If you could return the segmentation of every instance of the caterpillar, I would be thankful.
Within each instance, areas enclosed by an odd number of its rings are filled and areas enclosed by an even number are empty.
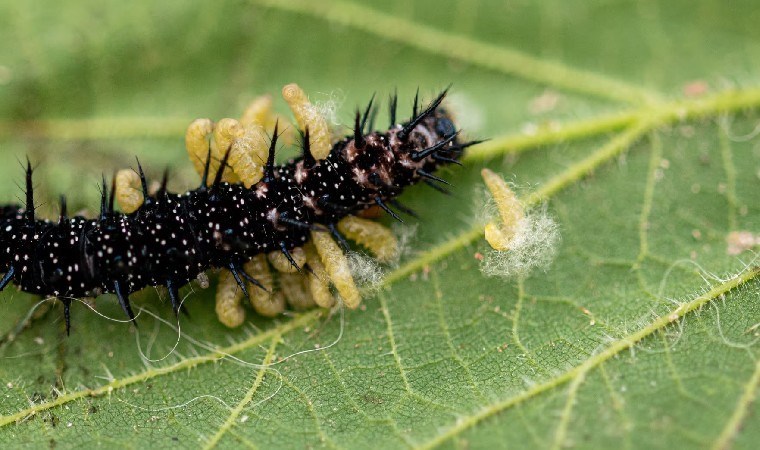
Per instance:
[[[215,124],[206,118],[194,121],[187,130],[185,145],[202,180],[197,188],[180,194],[168,191],[166,175],[157,190],[151,191],[139,161],[136,170],[121,170],[109,185],[103,180],[99,214],[93,218],[67,215],[66,198],[62,195],[58,220],[36,218],[32,164],[27,160],[25,179],[25,204],[0,205],[0,291],[12,283],[25,292],[58,299],[62,304],[67,335],[71,329],[71,300],[114,293],[127,317],[136,325],[129,295],[149,286],[166,286],[175,316],[182,308],[178,290],[195,279],[203,281],[209,269],[222,269],[217,296],[217,316],[230,327],[242,323],[240,297],[248,297],[256,310],[265,315],[275,315],[283,310],[283,297],[275,291],[273,267],[292,304],[331,306],[335,289],[349,309],[357,307],[361,299],[346,264],[346,237],[370,249],[380,261],[394,252],[395,241],[389,230],[358,215],[373,207],[402,222],[397,211],[415,215],[395,199],[408,187],[422,181],[443,192],[445,180],[433,174],[441,165],[458,164],[464,150],[479,141],[462,141],[451,114],[442,104],[448,90],[444,90],[423,110],[416,94],[410,119],[396,121],[398,98],[394,93],[389,100],[390,127],[385,131],[372,131],[377,111],[372,98],[363,113],[357,108],[352,133],[333,141],[326,119],[295,83],[284,87],[283,94],[296,119],[302,155],[278,166],[275,162],[276,147],[283,137],[281,119],[271,112],[269,96],[253,103],[240,121],[225,118]],[[271,140],[265,131],[273,123]]]

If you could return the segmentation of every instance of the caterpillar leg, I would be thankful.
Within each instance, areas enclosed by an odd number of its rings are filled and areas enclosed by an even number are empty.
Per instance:
[[[501,224],[497,224],[493,222],[486,224],[485,229],[485,237],[490,246],[496,250],[505,251],[510,249],[510,244],[520,223],[525,217],[525,213],[522,205],[516,195],[509,187],[502,177],[490,170],[485,168],[480,172],[488,189],[491,193],[498,210],[501,221]]]

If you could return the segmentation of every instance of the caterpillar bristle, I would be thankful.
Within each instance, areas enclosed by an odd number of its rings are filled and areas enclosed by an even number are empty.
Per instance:
[[[245,268],[236,266],[240,275],[244,278],[251,284],[265,291],[266,292],[270,292],[261,282],[246,272]]]
[[[32,177],[33,173],[33,169],[30,161],[27,156],[26,177],[25,176],[26,184],[26,207],[25,216],[28,226],[35,226],[35,216],[34,193]]]
[[[437,154],[433,154],[432,157],[435,160],[439,162],[446,163],[454,164],[459,166],[463,166],[463,164],[459,161],[458,160],[442,156]]]
[[[424,179],[423,182],[428,186],[441,193],[445,195],[450,196],[452,195],[452,192],[447,189],[440,186],[436,184],[432,181],[428,179]]]
[[[149,199],[149,191],[146,177],[144,171],[140,162],[138,158],[136,158],[136,161],[138,169],[138,174],[140,179],[140,183],[144,199]]]
[[[297,228],[318,231],[326,231],[324,227],[320,225],[316,224],[312,224],[305,222],[300,221],[287,217],[285,213],[284,213],[279,216],[279,221]]]
[[[231,144],[226,150],[222,159],[219,166],[212,184],[213,187],[218,187],[223,182],[224,173],[228,166],[229,157],[232,151]]]
[[[164,169],[164,170],[159,188],[156,195],[158,197],[162,197],[166,195],[167,193],[167,189],[169,178],[169,169],[168,167]]]
[[[64,298],[59,298],[63,306],[63,310],[65,326],[66,334],[68,336],[70,336],[71,324],[71,317],[70,310],[71,300]]]
[[[472,146],[480,144],[489,140],[487,139],[484,139],[480,140],[475,140],[457,144],[452,146],[447,149],[447,151],[452,152],[460,152]]]
[[[389,128],[393,128],[396,124],[396,119],[398,100],[397,90],[394,88],[394,93],[389,96],[389,106],[388,104],[389,112]]]
[[[413,103],[412,113],[412,117],[416,117],[417,115],[418,106],[419,94],[419,87],[417,87]]]
[[[106,179],[104,174],[102,174],[101,188],[100,209],[100,221],[105,222],[108,217],[107,194],[108,196]]]
[[[373,105],[376,93],[373,93],[363,114],[361,120],[361,127],[360,125],[361,133],[364,134],[365,133],[367,122],[369,118]],[[372,128],[371,126],[370,129]]]
[[[107,209],[107,213],[110,217],[115,211],[115,205],[116,183],[116,179],[115,174],[111,180],[111,189],[109,195],[108,205]]]
[[[311,152],[310,143],[309,129],[306,125],[305,129],[301,135],[302,137],[302,153],[303,167],[306,169],[310,169],[317,163]]]
[[[67,200],[65,195],[60,195],[59,200],[59,210],[60,208],[58,224],[59,223],[60,224],[66,220],[67,218]]]
[[[0,282],[0,291],[4,290],[4,289],[10,282],[13,278],[15,274],[15,269],[13,265],[10,265],[5,274]]]
[[[417,97],[415,97],[415,104],[412,118],[408,124],[398,133],[399,138],[404,141],[408,138],[412,130],[418,126],[423,119],[424,119],[440,106],[441,103],[447,94],[449,88],[445,88],[438,96],[426,109],[419,114],[416,113],[417,107]]]
[[[396,220],[401,223],[405,223],[404,222],[391,208],[387,206],[379,196],[374,197],[374,202],[390,215],[392,217]]]
[[[210,174],[211,154],[211,148],[209,144],[206,158],[204,162],[204,166],[203,171],[201,178],[201,183],[199,189],[201,191],[206,190],[208,185],[208,179]],[[141,168],[140,169],[141,180],[145,180],[144,175]],[[143,183],[143,190],[147,192],[147,185]],[[138,164],[139,167],[139,161]]]
[[[179,316],[178,315],[181,305],[179,297],[178,287],[174,281],[170,279],[168,279],[165,284],[168,291],[173,312],[175,316]]]
[[[135,327],[137,327],[136,317],[132,310],[129,300],[129,292],[124,292],[122,285],[117,279],[114,283],[113,288],[119,302],[119,303],[123,310]]]
[[[295,260],[291,254],[287,247],[287,244],[283,241],[279,243],[281,253],[285,256],[293,268],[295,268],[297,272],[301,273],[302,269]]]
[[[274,180],[275,172],[275,157],[277,141],[279,136],[278,133],[279,121],[275,122],[274,130],[272,136],[270,145],[268,151],[268,155],[266,164],[265,169],[265,174],[263,180],[266,184]]]
[[[231,262],[228,267],[238,285],[246,298],[250,300],[250,296],[244,282],[243,282],[241,278],[239,269],[237,265]]]
[[[368,125],[368,131],[371,132],[375,129],[375,124],[379,111],[379,106],[375,105],[372,109],[370,113]]]
[[[339,213],[343,212],[347,212],[351,210],[349,207],[338,204],[332,201],[329,193],[319,197],[317,201],[318,206],[329,209],[334,212]]]
[[[420,169],[419,169],[415,172],[419,175],[429,180],[430,180],[438,182],[451,186],[451,183],[439,177],[432,175],[432,174]]]
[[[362,129],[361,118],[361,113],[357,108],[355,115],[355,120],[353,132],[354,139],[354,145],[356,148],[360,148],[364,146],[365,142]]]
[[[412,209],[406,206],[402,203],[396,199],[392,199],[388,202],[397,209],[406,214],[416,219],[419,219],[419,215]]]
[[[336,240],[344,252],[348,252],[350,250],[350,246],[345,238],[339,231],[334,223],[330,223],[328,227],[331,234]]]
[[[458,135],[458,133],[454,133],[442,141],[430,147],[426,148],[422,150],[411,152],[410,155],[413,161],[420,161],[431,155],[443,149],[453,141]]]

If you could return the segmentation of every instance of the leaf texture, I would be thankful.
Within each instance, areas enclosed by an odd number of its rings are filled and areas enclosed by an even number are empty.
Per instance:
[[[252,97],[297,81],[318,101],[336,108],[335,122],[349,124],[354,105],[399,88],[401,110],[408,114],[416,87],[427,97],[453,81],[451,104],[468,136],[491,139],[471,149],[463,167],[444,172],[456,194],[447,198],[423,186],[410,189],[402,199],[422,215],[406,256],[386,273],[382,288],[353,312],[310,311],[270,320],[253,318],[243,329],[228,330],[214,319],[212,292],[183,290],[191,319],[182,319],[179,333],[165,294],[147,290],[138,296],[140,329],[130,327],[111,296],[98,298],[94,311],[75,303],[72,336],[66,339],[59,306],[7,288],[0,300],[0,447],[43,447],[332,448],[752,448],[760,439],[760,421],[755,400],[760,382],[760,266],[756,247],[737,253],[728,247],[733,232],[760,233],[760,34],[754,2],[625,1],[537,2],[441,1],[256,0],[186,4],[182,2],[68,2],[64,4],[0,3],[0,166],[2,203],[16,201],[23,170],[15,163],[27,155],[39,164],[40,214],[54,214],[57,194],[66,193],[74,206],[95,209],[99,175],[132,165],[136,155],[156,179],[168,164],[176,191],[197,183],[182,146],[184,128],[193,118],[237,116]],[[529,207],[544,208],[559,221],[562,239],[554,264],[521,279],[485,278],[481,273],[484,196],[479,174],[484,165],[505,175]]]

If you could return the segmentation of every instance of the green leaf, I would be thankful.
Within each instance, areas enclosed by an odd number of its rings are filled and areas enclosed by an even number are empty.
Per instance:
[[[183,129],[192,118],[236,116],[253,97],[296,81],[317,100],[342,102],[337,117],[348,124],[354,106],[398,88],[406,111],[417,86],[428,97],[453,81],[452,103],[462,125],[470,136],[493,138],[469,152],[464,168],[444,171],[456,194],[446,198],[422,186],[409,189],[402,199],[422,214],[408,257],[387,272],[381,292],[365,298],[362,309],[331,314],[316,310],[270,320],[254,318],[242,329],[228,330],[214,319],[212,292],[186,292],[191,319],[182,318],[179,337],[166,297],[148,290],[138,296],[139,330],[126,324],[112,296],[98,298],[96,312],[75,303],[72,336],[65,337],[59,306],[7,288],[0,300],[0,447],[76,447],[105,446],[424,448],[560,448],[753,448],[760,439],[760,417],[755,400],[760,382],[760,286],[756,244],[736,254],[726,241],[738,232],[760,235],[760,154],[757,131],[760,115],[760,34],[754,1],[583,2],[367,1],[257,0],[188,5],[183,2],[5,2],[0,5],[0,116],[2,203],[15,201],[23,174],[16,161],[28,156],[40,165],[36,181],[42,214],[54,214],[57,194],[66,193],[76,206],[95,208],[99,175],[131,165],[136,154],[155,178],[169,164],[177,191],[198,183],[183,150]],[[502,173],[534,208],[544,204],[560,224],[562,239],[554,265],[520,280],[483,277],[477,255],[488,250],[482,239],[480,169],[485,166]]]

